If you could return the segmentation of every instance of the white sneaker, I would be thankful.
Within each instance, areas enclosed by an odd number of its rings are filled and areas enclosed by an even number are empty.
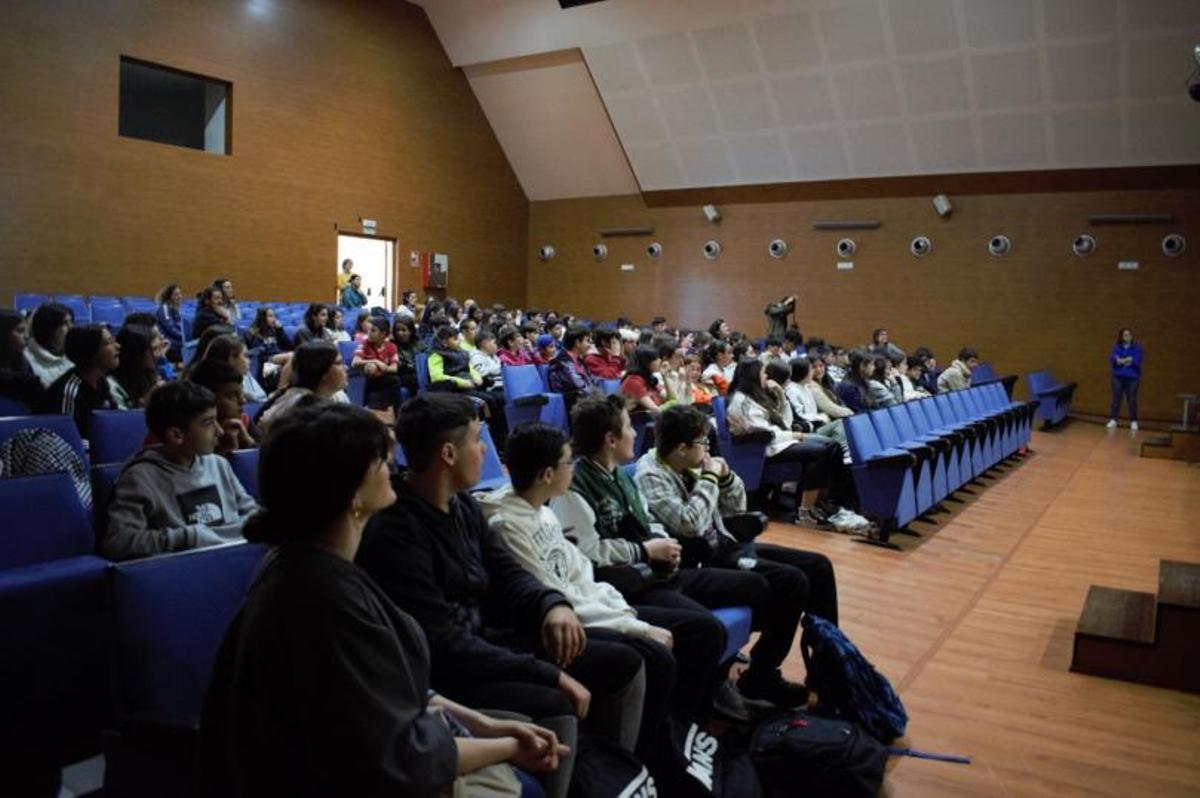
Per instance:
[[[1132,421],[1130,425],[1130,432],[1137,432],[1139,428],[1137,421]]]
[[[1117,427],[1118,423],[1116,419],[1110,419],[1105,426],[1109,429],[1114,429]]]
[[[821,520],[807,508],[799,507],[793,519],[793,524],[810,529],[827,530],[831,528],[831,524]]]
[[[838,532],[847,532],[863,530],[869,527],[870,523],[867,519],[845,508],[840,508],[837,512],[829,516],[828,520]]]

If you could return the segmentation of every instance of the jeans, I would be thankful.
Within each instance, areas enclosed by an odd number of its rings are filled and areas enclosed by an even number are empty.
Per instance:
[[[1137,397],[1140,378],[1125,378],[1113,376],[1111,379],[1112,397],[1111,409],[1109,415],[1110,419],[1118,419],[1123,395],[1127,403],[1131,421],[1138,421],[1138,401]]]

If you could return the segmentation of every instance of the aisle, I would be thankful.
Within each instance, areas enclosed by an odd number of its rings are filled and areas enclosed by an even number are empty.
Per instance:
[[[1160,558],[1200,561],[1200,471],[1177,462],[1136,458],[1128,431],[1109,434],[1100,426],[1075,422],[1060,432],[1034,434],[1034,454],[992,481],[935,525],[917,523],[922,539],[896,538],[906,550],[898,553],[855,544],[846,538],[772,524],[764,540],[821,551],[833,559],[838,571],[843,628],[900,691],[911,716],[908,741],[917,747],[971,755],[976,762],[968,767],[905,759],[892,764],[883,794],[893,796],[1008,796],[1029,795],[1200,796],[1200,697],[1068,673],[1073,629],[1090,583],[1154,591]],[[790,676],[802,678],[804,669],[797,651],[785,666]]]

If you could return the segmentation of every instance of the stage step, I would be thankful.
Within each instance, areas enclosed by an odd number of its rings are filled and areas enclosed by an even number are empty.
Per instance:
[[[1152,434],[1143,436],[1136,441],[1137,451],[1140,457],[1155,459],[1170,459],[1193,463],[1200,462],[1200,431],[1173,429],[1163,434]]]
[[[1165,560],[1160,562],[1158,594],[1127,590],[1094,585],[1090,587],[1075,633],[1071,670],[1075,672],[1200,693],[1200,564]]]

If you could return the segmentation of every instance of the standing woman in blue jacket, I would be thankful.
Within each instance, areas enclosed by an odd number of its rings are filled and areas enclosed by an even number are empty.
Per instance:
[[[1142,346],[1134,341],[1133,334],[1130,328],[1121,328],[1118,333],[1117,340],[1110,354],[1112,397],[1110,416],[1107,427],[1111,429],[1117,427],[1122,397],[1124,395],[1129,410],[1131,431],[1138,431],[1138,410],[1137,397],[1143,360]]]

